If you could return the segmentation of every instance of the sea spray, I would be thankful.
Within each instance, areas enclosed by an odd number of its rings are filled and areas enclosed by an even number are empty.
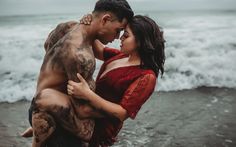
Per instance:
[[[200,12],[189,13],[153,12],[144,12],[151,17],[156,20],[158,24],[162,27],[166,41],[166,57],[165,72],[162,78],[159,75],[156,90],[162,91],[170,91],[175,90],[190,89],[202,86],[211,87],[223,87],[236,88],[236,65],[236,45],[235,41],[236,35],[236,12],[217,11],[216,13]],[[77,20],[83,15],[73,14],[63,15],[47,15],[25,16],[16,17],[14,16],[0,16],[0,92],[0,102],[14,102],[22,99],[31,100],[34,94],[38,75],[45,52],[43,46],[45,40],[49,32],[61,22],[65,22],[69,20]],[[97,61],[97,66],[94,76],[95,78],[102,63],[103,62]],[[119,41],[116,41],[112,44],[107,44],[119,48]]]

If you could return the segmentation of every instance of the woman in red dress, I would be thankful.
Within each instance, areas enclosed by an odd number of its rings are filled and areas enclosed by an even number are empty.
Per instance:
[[[78,74],[78,77],[81,82],[77,83],[73,81],[69,81],[67,86],[69,95],[77,96],[89,101],[91,105],[95,107],[100,112],[106,117],[95,118],[95,126],[93,135],[90,144],[91,147],[102,146],[111,146],[115,141],[118,133],[122,127],[123,121],[129,118],[134,119],[141,107],[154,91],[156,83],[156,80],[159,74],[163,74],[164,70],[164,63],[165,59],[163,34],[157,24],[151,19],[149,17],[136,15],[126,28],[121,38],[121,50],[104,47],[101,43],[95,41],[95,47],[94,51],[97,58],[104,61],[96,80],[96,91],[94,92],[90,90],[88,85],[84,79]]]

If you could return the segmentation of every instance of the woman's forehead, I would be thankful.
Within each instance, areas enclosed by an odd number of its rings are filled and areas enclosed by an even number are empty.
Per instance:
[[[131,26],[127,25],[124,30],[124,31],[128,32],[132,32],[130,27]]]

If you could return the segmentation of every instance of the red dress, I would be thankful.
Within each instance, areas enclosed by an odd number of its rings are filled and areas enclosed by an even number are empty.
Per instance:
[[[96,81],[96,93],[103,98],[114,103],[120,104],[124,109],[126,109],[130,118],[134,119],[141,107],[150,96],[153,92],[156,84],[156,77],[155,73],[151,70],[147,69],[142,69],[137,65],[133,66],[121,67],[116,68],[109,71],[104,75],[100,77],[106,68],[109,63],[115,60],[127,57],[127,56],[116,49],[106,48],[105,47],[103,55],[104,57],[104,62],[98,74]],[[93,135],[90,144],[91,147],[95,147],[100,145],[105,146],[110,145],[114,143],[116,139],[115,139],[123,124],[118,118],[110,117],[112,116],[106,116],[108,117],[95,119],[95,127]]]

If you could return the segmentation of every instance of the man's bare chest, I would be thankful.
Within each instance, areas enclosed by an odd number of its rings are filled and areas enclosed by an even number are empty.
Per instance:
[[[60,70],[65,70],[65,68],[69,69],[75,67],[73,68],[78,68],[89,72],[93,71],[95,68],[95,58],[91,48],[82,47],[80,48],[73,48],[67,47],[69,48],[54,48],[48,52],[45,56],[43,66],[47,67],[47,69]]]

